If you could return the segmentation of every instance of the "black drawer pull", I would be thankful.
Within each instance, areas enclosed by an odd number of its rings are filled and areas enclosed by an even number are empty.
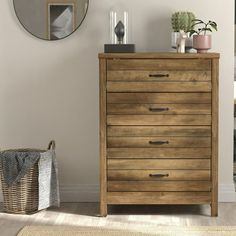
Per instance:
[[[169,77],[169,74],[149,74],[149,77],[152,78],[158,78]]]
[[[154,145],[160,145],[169,144],[169,141],[149,141],[149,144]]]
[[[160,112],[169,111],[169,108],[154,108],[150,107],[149,110],[149,111],[154,112]]]
[[[169,174],[149,174],[150,177],[169,177]]]

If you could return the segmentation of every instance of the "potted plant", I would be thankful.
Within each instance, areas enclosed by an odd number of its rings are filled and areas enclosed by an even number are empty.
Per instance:
[[[192,38],[190,37],[190,33],[193,28],[192,22],[196,19],[194,13],[190,12],[179,11],[172,14],[171,20],[173,32],[172,33],[172,48],[176,48],[177,41],[180,36],[180,31],[183,30],[188,36],[186,40],[185,50],[188,51],[192,48]]]
[[[190,32],[191,37],[193,34],[193,48],[195,48],[196,49],[198,53],[206,53],[210,48],[211,50],[211,35],[207,34],[207,32],[212,32],[213,30],[217,31],[217,26],[216,22],[212,21],[205,22],[199,19],[194,19],[193,22],[192,26],[195,27],[197,26],[198,28],[197,30],[193,29]]]

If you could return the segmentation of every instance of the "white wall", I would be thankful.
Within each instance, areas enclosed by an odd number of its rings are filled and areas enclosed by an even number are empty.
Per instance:
[[[12,5],[12,1],[2,0],[0,10],[0,109],[1,113],[0,124],[0,148],[19,147],[44,147],[52,137],[57,141],[57,151],[60,170],[60,178],[64,200],[93,200],[97,197],[99,180],[98,138],[98,64],[97,54],[103,51],[103,44],[109,40],[108,32],[109,26],[108,16],[109,10],[113,5],[123,4],[130,11],[132,18],[132,37],[137,46],[137,51],[169,51],[171,40],[170,34],[171,30],[170,19],[172,12],[179,10],[189,10],[194,12],[199,18],[215,20],[219,25],[219,32],[213,34],[213,51],[221,52],[220,75],[220,145],[219,176],[221,195],[221,199],[230,201],[234,197],[233,192],[232,172],[233,144],[233,67],[234,45],[234,0],[222,1],[210,0],[206,1],[184,0],[175,1],[171,0],[160,1],[152,0],[143,1],[131,0],[90,0],[90,5],[87,17],[79,30],[67,39],[55,42],[46,42],[35,38],[26,32],[18,22]]]

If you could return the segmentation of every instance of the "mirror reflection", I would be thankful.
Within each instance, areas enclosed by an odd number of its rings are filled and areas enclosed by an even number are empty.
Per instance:
[[[58,40],[66,37],[73,33],[82,23],[87,13],[89,2],[89,0],[14,0],[14,6],[16,14],[19,20],[26,30],[35,36],[42,39],[49,40]]]

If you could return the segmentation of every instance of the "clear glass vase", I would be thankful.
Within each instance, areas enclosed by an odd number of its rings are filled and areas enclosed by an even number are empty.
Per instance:
[[[110,13],[110,43],[113,44],[128,44],[129,42],[129,16],[128,11],[120,10],[111,10]],[[123,32],[123,36],[119,37],[119,31],[121,31]]]

